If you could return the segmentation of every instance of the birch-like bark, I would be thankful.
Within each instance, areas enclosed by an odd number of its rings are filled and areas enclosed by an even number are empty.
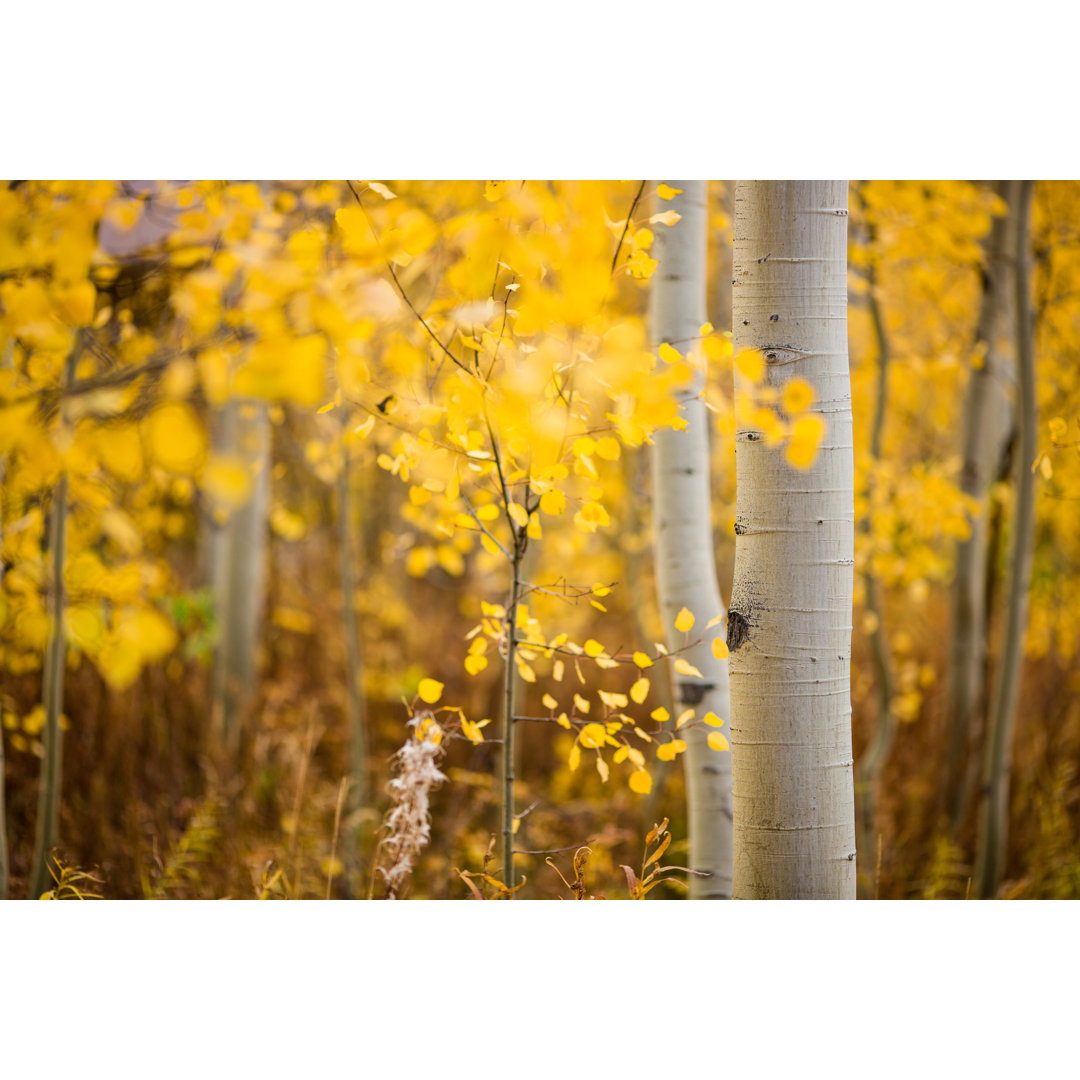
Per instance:
[[[64,556],[66,543],[68,479],[65,472],[61,472],[53,493],[48,540],[51,594],[51,626],[43,669],[43,703],[45,719],[33,862],[29,879],[28,898],[37,899],[52,885],[49,864],[50,852],[58,842],[60,794],[62,771],[62,732],[60,721],[63,703],[63,683],[66,648],[64,633]],[[77,336],[65,364],[64,387],[73,382],[81,346],[81,336]]]
[[[220,411],[218,444],[220,451],[240,457],[251,471],[252,491],[246,505],[233,512],[213,536],[211,554],[211,579],[219,631],[214,663],[213,698],[219,733],[225,746],[235,753],[239,746],[242,717],[254,690],[259,629],[263,608],[266,559],[266,536],[270,473],[270,423],[264,404],[232,400]]]
[[[782,445],[770,446],[744,408],[737,417],[737,503],[735,577],[728,619],[732,713],[735,899],[855,899],[856,865],[850,684],[854,549],[853,447],[847,343],[847,183],[842,181],[739,182],[735,199],[733,311],[735,353],[758,349],[765,359],[765,384],[779,390],[794,375],[807,380],[817,393],[813,408],[828,426],[812,466],[804,472],[789,466]],[[736,393],[753,394],[758,388],[737,372]]]
[[[952,626],[949,692],[949,737],[943,781],[943,794],[951,829],[959,828],[971,802],[972,772],[968,765],[986,704],[984,676],[989,623],[986,592],[989,528],[988,491],[995,478],[1010,435],[1012,412],[1009,389],[1015,380],[1014,281],[1011,235],[1015,232],[1017,181],[998,181],[994,188],[1010,207],[1006,217],[995,218],[985,244],[981,296],[976,328],[976,345],[982,348],[983,362],[971,372],[964,408],[964,434],[961,489],[981,503],[981,512],[971,521],[971,535],[957,546],[955,575],[951,589]]]
[[[701,397],[704,375],[698,373],[692,385],[679,394],[680,411],[688,426],[683,431],[663,430],[654,435],[652,462],[656,536],[655,567],[663,622],[670,649],[682,648],[686,636],[673,628],[676,615],[684,606],[693,612],[697,629],[724,612],[715,569],[710,511],[710,462],[707,412]],[[668,204],[681,218],[675,225],[658,229],[652,252],[660,263],[652,279],[651,320],[654,344],[669,343],[683,354],[696,349],[706,317],[706,181],[680,180],[666,182],[683,192]],[[708,729],[696,726],[684,730],[688,749],[683,756],[686,780],[691,869],[707,876],[691,876],[691,899],[730,899],[732,886],[731,753],[714,751],[707,744]],[[674,674],[675,715],[692,706],[699,718],[711,711],[727,722],[731,714],[727,662],[714,657],[711,640],[722,633],[720,625],[704,631],[702,641],[684,654],[705,678]]]
[[[1015,238],[1015,283],[1019,449],[1014,462],[1016,500],[1013,518],[1006,605],[1006,620],[984,751],[975,874],[978,895],[984,899],[994,897],[1003,876],[1008,836],[1008,812],[1013,733],[1028,612],[1028,595],[1034,547],[1034,508],[1035,478],[1031,466],[1037,450],[1037,406],[1035,396],[1034,349],[1034,320],[1030,289],[1030,213],[1034,181],[1021,181],[1017,199],[1017,218]]]

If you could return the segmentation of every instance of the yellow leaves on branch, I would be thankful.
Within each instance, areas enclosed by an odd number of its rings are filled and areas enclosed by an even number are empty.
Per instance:
[[[695,617],[691,611],[684,606],[678,613],[674,621],[674,628],[681,633],[688,632],[694,625],[695,621]]]
[[[434,679],[430,678],[424,678],[420,682],[417,688],[417,692],[422,701],[428,704],[435,704],[440,700],[445,684]]]

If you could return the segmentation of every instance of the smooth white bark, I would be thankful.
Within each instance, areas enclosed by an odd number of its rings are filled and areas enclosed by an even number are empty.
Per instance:
[[[653,437],[652,462],[656,538],[655,564],[661,612],[670,649],[682,648],[686,635],[673,629],[676,616],[684,606],[695,614],[694,638],[724,608],[717,581],[710,514],[710,475],[708,417],[701,394],[704,379],[701,374],[680,397],[681,413],[688,423],[684,431],[662,430]],[[667,205],[682,216],[674,226],[658,228],[653,250],[659,264],[652,280],[651,301],[652,338],[655,344],[670,343],[682,354],[698,350],[701,327],[706,320],[706,181],[667,181],[668,185],[683,192]],[[685,730],[687,749],[684,755],[691,868],[708,876],[690,876],[691,899],[730,899],[732,882],[731,754],[710,749],[706,740],[710,729],[697,726]],[[711,711],[727,722],[730,715],[728,664],[712,653],[712,639],[723,634],[721,624],[703,632],[703,641],[685,654],[705,678],[673,674],[674,715],[691,706],[699,718]]]
[[[1013,260],[1019,181],[998,181],[994,189],[1009,205],[1006,217],[995,219],[983,247],[983,286],[976,329],[976,343],[984,348],[983,363],[971,372],[965,402],[961,490],[979,500],[983,509],[971,521],[971,536],[957,545],[955,576],[951,587],[952,625],[949,698],[949,742],[943,779],[950,824],[956,830],[965,818],[971,799],[974,771],[969,765],[989,699],[985,688],[987,639],[989,632],[987,604],[987,567],[991,530],[988,492],[997,477],[1013,429],[1012,389],[1016,381],[1014,314],[1015,289]]]
[[[218,627],[218,639],[214,664],[214,699],[220,733],[226,745],[236,749],[243,712],[254,690],[259,629],[263,611],[270,470],[270,424],[264,403],[229,401],[219,416],[218,449],[240,457],[252,473],[252,491],[246,505],[233,512],[213,536],[211,548],[211,577]]]
[[[783,445],[770,446],[747,414],[737,417],[737,503],[735,577],[728,621],[732,711],[735,899],[855,898],[856,880],[850,680],[854,547],[853,458],[847,340],[847,183],[840,181],[739,182],[735,198],[733,317],[735,350],[759,349],[765,358],[765,382],[778,390],[794,375],[807,380],[817,393],[814,408],[828,424],[812,468],[800,472],[786,462]],[[737,373],[736,390],[756,391]]]
[[[1030,291],[1030,218],[1034,181],[1021,181],[1017,197],[1017,221],[1015,237],[1015,284],[1019,445],[1014,464],[1016,500],[1013,515],[1004,629],[984,750],[975,871],[977,894],[984,900],[995,896],[1004,874],[1007,851],[1009,798],[1013,734],[1023,658],[1035,534],[1035,478],[1031,465],[1037,450],[1037,409],[1034,363],[1034,314]]]

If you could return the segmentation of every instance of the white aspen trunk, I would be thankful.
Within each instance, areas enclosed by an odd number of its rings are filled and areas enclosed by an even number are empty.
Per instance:
[[[1021,181],[1017,197],[1017,220],[1015,236],[1015,284],[1019,447],[1014,460],[1015,500],[1006,602],[1006,619],[984,750],[975,871],[976,887],[980,899],[994,898],[1004,874],[1008,834],[1008,813],[1013,734],[1028,614],[1028,596],[1034,549],[1035,521],[1035,478],[1031,466],[1037,451],[1037,411],[1034,364],[1034,315],[1029,283],[1030,217],[1034,181]]]
[[[682,648],[686,636],[673,628],[676,615],[684,606],[695,614],[694,636],[713,618],[724,613],[713,555],[708,420],[701,394],[705,377],[702,372],[679,397],[680,411],[688,426],[682,431],[665,430],[655,433],[652,456],[656,540],[655,563],[662,618],[670,649]],[[653,253],[660,263],[652,280],[651,301],[652,338],[655,344],[668,343],[684,354],[698,350],[701,327],[706,322],[706,181],[680,180],[667,182],[681,192],[668,205],[682,216],[675,225],[658,228]],[[697,725],[684,730],[687,748],[684,756],[691,868],[708,876],[690,876],[691,899],[730,899],[732,886],[731,753],[711,750],[706,741],[710,729]],[[705,678],[674,674],[675,714],[693,706],[699,719],[710,711],[726,721],[731,717],[727,662],[714,657],[711,641],[722,633],[720,624],[704,631],[702,641],[684,654]]]
[[[1015,381],[1014,287],[1012,261],[1018,188],[1017,182],[1000,180],[994,188],[1008,203],[1008,216],[996,219],[984,244],[983,284],[975,340],[985,348],[982,365],[971,371],[965,403],[961,490],[979,500],[983,510],[972,520],[970,537],[957,545],[955,577],[951,589],[952,629],[949,696],[949,741],[943,778],[949,822],[954,830],[960,826],[970,804],[972,782],[968,762],[985,706],[984,675],[989,628],[986,595],[989,525],[988,491],[995,478],[1011,433],[1012,411],[1009,389]]]
[[[237,400],[229,402],[220,413],[219,450],[240,456],[252,471],[252,491],[247,504],[233,512],[211,541],[211,578],[218,624],[218,637],[214,665],[213,695],[219,732],[227,748],[237,750],[243,713],[254,689],[259,628],[263,608],[266,560],[266,537],[270,473],[270,426],[265,404]]]
[[[817,393],[814,407],[828,427],[811,469],[801,472],[788,465],[782,445],[770,446],[748,415],[737,416],[737,505],[735,575],[728,622],[732,713],[735,899],[855,899],[856,879],[850,677],[854,550],[853,448],[847,342],[847,183],[839,180],[738,183],[735,198],[733,312],[735,353],[755,349],[765,356],[765,384],[779,389],[794,375],[807,380]],[[736,371],[736,390],[753,394],[757,388]]]

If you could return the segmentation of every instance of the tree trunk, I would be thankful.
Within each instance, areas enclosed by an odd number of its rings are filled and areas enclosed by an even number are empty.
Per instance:
[[[842,181],[740,182],[736,188],[733,311],[735,353],[758,349],[765,359],[763,382],[779,391],[793,375],[808,381],[817,395],[812,407],[828,426],[810,469],[802,472],[788,465],[783,445],[769,445],[751,407],[737,414],[737,505],[735,575],[728,622],[732,712],[735,899],[854,899],[856,894],[855,831],[851,736],[850,661],[854,552],[853,446],[847,343],[847,184]],[[736,393],[753,394],[760,388],[737,370]]]
[[[64,631],[64,556],[66,541],[68,481],[66,473],[61,472],[54,491],[49,526],[48,551],[51,564],[51,626],[43,668],[43,702],[45,720],[33,863],[29,879],[28,897],[35,900],[51,887],[50,858],[58,839],[60,794],[62,771],[62,731],[60,723],[63,701],[64,662],[66,654]],[[65,364],[64,387],[69,386],[73,380],[81,347],[81,337],[77,337]],[[61,405],[61,423],[65,422]]]
[[[8,899],[10,871],[6,818],[5,791],[6,786],[3,739],[3,733],[0,729],[0,900]],[[0,358],[0,372],[11,367],[13,351],[13,339],[9,339]],[[0,491],[2,491],[6,467],[6,458],[0,455]],[[3,523],[2,506],[0,506],[0,550],[2,550],[3,535],[2,530]],[[3,585],[4,563],[0,557],[0,589]]]
[[[1015,230],[1017,182],[998,181],[994,188],[1009,204],[1008,216],[995,219],[984,245],[983,284],[976,330],[976,345],[983,348],[982,364],[972,370],[965,400],[962,491],[979,500],[983,510],[971,522],[971,535],[957,546],[955,575],[951,592],[952,624],[949,693],[949,738],[943,779],[943,796],[951,829],[959,828],[971,801],[972,772],[968,765],[986,703],[984,672],[989,625],[986,597],[989,524],[988,495],[1010,436],[1012,410],[1008,390],[1015,377],[1013,315],[1014,288],[1010,236]]]
[[[858,818],[857,844],[865,851],[873,851],[881,841],[877,827],[878,796],[882,775],[895,738],[896,725],[892,710],[894,679],[892,656],[886,630],[884,605],[879,582],[869,558],[863,572],[866,610],[873,620],[873,626],[868,635],[878,692],[878,712],[877,727],[857,767],[857,787],[861,792],[861,811]],[[867,226],[867,242],[870,248],[867,266],[867,301],[877,348],[877,383],[869,449],[872,470],[880,463],[888,397],[888,371],[890,352],[885,320],[878,293],[879,287],[875,261],[877,241],[875,228]],[[861,524],[865,532],[871,531],[870,511]]]
[[[1028,609],[1028,594],[1034,546],[1034,496],[1036,480],[1031,467],[1036,455],[1037,417],[1033,348],[1034,322],[1029,280],[1030,214],[1034,181],[1021,181],[1017,198],[1017,217],[1015,239],[1015,283],[1019,448],[1014,460],[1015,493],[1005,625],[984,750],[975,876],[978,895],[983,899],[995,896],[1003,874],[1007,848],[1009,788],[1012,752],[1012,737],[1023,656]]]
[[[342,459],[338,482],[338,514],[344,632],[346,656],[346,724],[349,736],[350,756],[350,781],[348,800],[350,822],[346,831],[346,846],[347,882],[350,889],[357,888],[360,874],[360,832],[354,815],[368,804],[369,796],[367,777],[367,717],[359,627],[355,606],[356,580],[352,539],[356,514],[351,482],[349,447],[344,437],[350,422],[349,410],[342,408]]]
[[[214,665],[213,696],[218,729],[225,746],[235,753],[239,746],[241,721],[254,689],[259,628],[263,607],[266,558],[266,535],[270,472],[270,424],[264,404],[230,400],[220,414],[219,450],[240,457],[252,471],[252,492],[246,504],[232,513],[212,539],[211,576],[217,618],[218,636]]]
[[[704,379],[703,372],[680,396],[681,416],[688,422],[685,431],[662,430],[655,435],[652,456],[656,538],[655,563],[662,618],[670,649],[681,648],[686,636],[673,628],[676,615],[684,606],[694,613],[697,629],[724,612],[715,569],[710,511],[710,470],[707,413],[701,395]],[[659,262],[651,292],[652,337],[655,343],[670,343],[683,354],[696,349],[706,314],[706,182],[682,180],[669,183],[682,191],[669,205],[682,216],[674,226],[659,228],[653,251]],[[691,878],[691,899],[728,899],[732,895],[732,859],[731,755],[713,750],[707,745],[708,729],[696,726],[687,729],[685,762],[691,868],[708,876]],[[690,706],[699,718],[711,711],[726,722],[731,717],[727,661],[713,656],[712,639],[722,633],[718,625],[704,632],[703,641],[685,654],[705,679],[674,674],[675,715]]]

